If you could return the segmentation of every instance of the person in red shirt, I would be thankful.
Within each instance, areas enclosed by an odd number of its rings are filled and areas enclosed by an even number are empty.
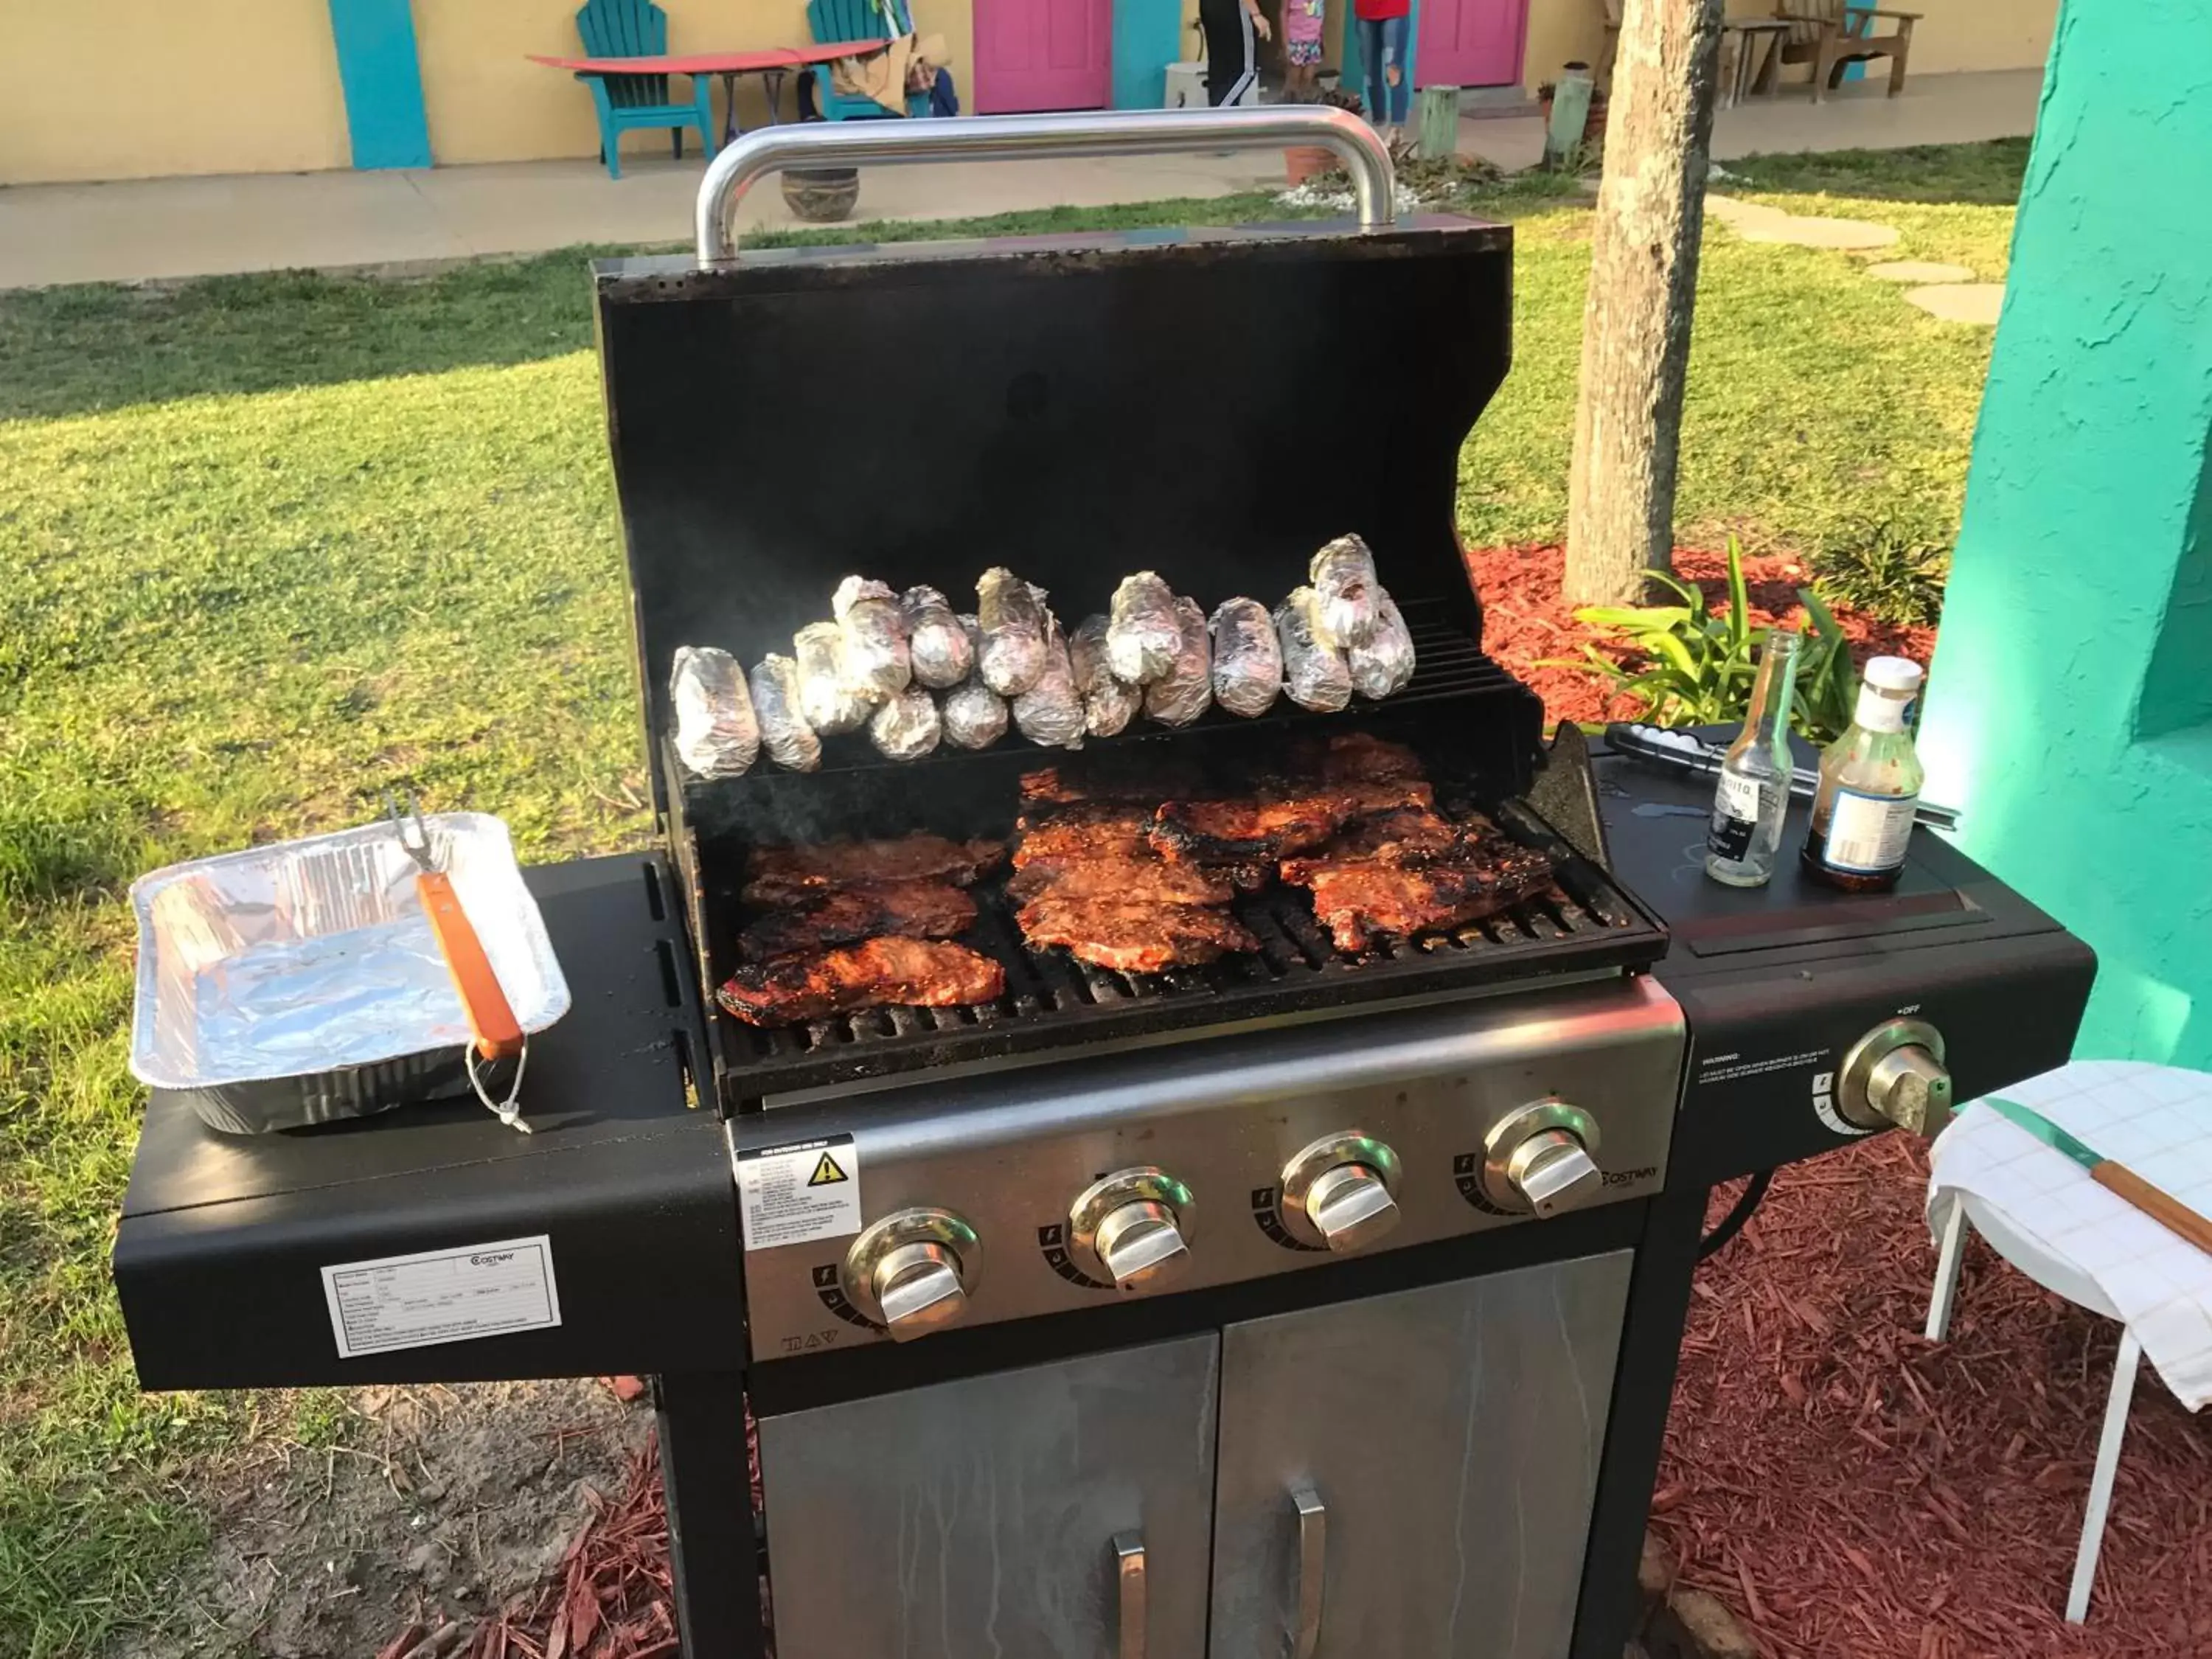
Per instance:
[[[1353,0],[1360,52],[1366,80],[1366,100],[1370,120],[1381,130],[1402,129],[1408,119],[1411,88],[1406,66],[1409,33],[1410,0]]]
[[[1255,31],[1261,40],[1272,38],[1271,25],[1255,0],[1200,0],[1199,12],[1207,53],[1206,83],[1210,106],[1236,105],[1243,99],[1256,77]]]

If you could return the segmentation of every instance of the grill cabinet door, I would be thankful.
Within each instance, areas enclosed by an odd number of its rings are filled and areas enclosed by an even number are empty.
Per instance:
[[[1218,1339],[1212,1334],[763,1419],[759,1431],[776,1651],[780,1659],[1199,1659],[1204,1651]],[[1142,1600],[1142,1632],[1121,1629],[1133,1593]],[[1117,1537],[1142,1546],[1141,1565],[1117,1556]]]
[[[1302,1615],[1319,1618],[1312,1659],[1555,1659],[1569,1644],[1633,1254],[1622,1251],[1232,1325],[1224,1334],[1210,1650],[1213,1659],[1277,1659],[1310,1650],[1296,1639]],[[1318,1564],[1322,1592],[1316,1607],[1310,1575]]]

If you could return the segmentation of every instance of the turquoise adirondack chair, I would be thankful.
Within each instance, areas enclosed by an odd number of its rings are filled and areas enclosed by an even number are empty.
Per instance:
[[[830,45],[849,41],[897,38],[913,31],[902,0],[810,0],[806,13],[812,38],[817,44]],[[889,118],[889,112],[870,97],[840,94],[834,88],[830,65],[811,65],[817,111],[829,120]],[[930,107],[927,93],[908,94],[906,113],[910,118],[927,117]]]
[[[667,74],[611,75],[580,73],[576,78],[589,84],[596,109],[605,161],[611,179],[621,178],[617,142],[622,132],[635,129],[672,129],[674,155],[681,160],[684,128],[696,125],[708,156],[714,152],[710,76],[692,76],[692,100],[672,103]],[[650,0],[591,0],[576,13],[576,23],[586,55],[594,58],[653,57],[667,53],[666,13]]]

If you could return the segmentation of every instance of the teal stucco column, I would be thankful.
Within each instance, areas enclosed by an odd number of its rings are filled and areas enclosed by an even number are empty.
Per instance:
[[[1962,527],[1931,678],[1922,741],[1930,796],[1964,806],[1963,847],[2092,944],[2100,957],[2099,981],[2078,1047],[2083,1057],[2134,1057],[2212,1070],[2212,0],[2063,0],[2014,232],[2009,281],[1974,443]]]

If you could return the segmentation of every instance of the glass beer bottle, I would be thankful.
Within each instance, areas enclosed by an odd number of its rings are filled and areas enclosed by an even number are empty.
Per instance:
[[[1766,884],[1776,868],[1790,795],[1793,763],[1790,744],[1790,718],[1801,635],[1793,630],[1776,629],[1766,635],[1743,729],[1724,757],[1717,786],[1705,862],[1707,875],[1726,884],[1751,888]]]

